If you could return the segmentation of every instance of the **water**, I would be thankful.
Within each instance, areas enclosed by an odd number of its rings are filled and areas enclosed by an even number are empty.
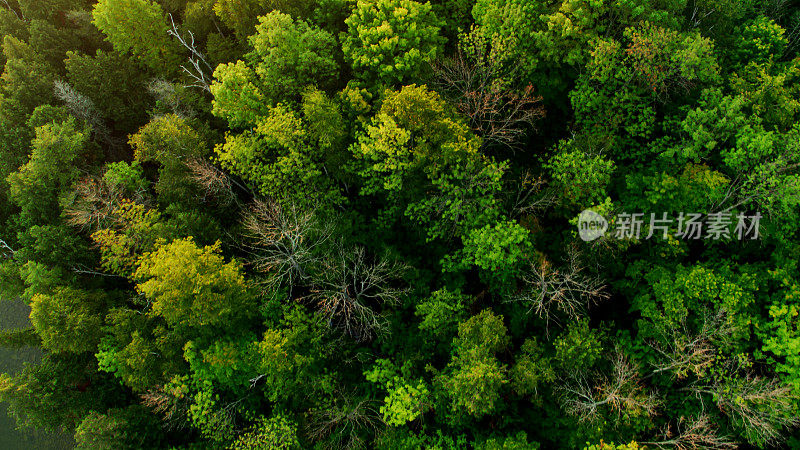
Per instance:
[[[15,420],[6,414],[6,403],[0,403],[0,449],[9,450],[62,450],[74,448],[71,436],[58,433],[50,433],[31,429],[17,430]],[[19,349],[0,348],[0,373],[13,373],[22,368],[24,362],[35,362],[41,359],[41,351],[37,348],[27,347]],[[19,300],[11,301],[0,301],[0,329],[4,330],[25,327],[29,325],[28,317],[29,309],[25,303]]]

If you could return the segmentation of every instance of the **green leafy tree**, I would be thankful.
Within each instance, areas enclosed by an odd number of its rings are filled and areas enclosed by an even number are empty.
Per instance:
[[[253,298],[243,277],[240,264],[234,261],[225,263],[223,257],[219,255],[219,244],[200,249],[190,238],[174,241],[142,256],[134,277],[138,281],[137,290],[151,301],[151,314],[163,317],[169,325],[182,328],[208,326],[220,326],[234,322],[250,315],[253,302]]]
[[[150,0],[100,0],[92,10],[93,22],[106,36],[108,41],[113,45],[115,50],[132,55],[140,64],[153,70],[156,74],[169,75],[177,73],[180,69],[181,53],[179,46],[167,32],[168,26],[164,12],[160,5]]]
[[[130,136],[129,143],[133,148],[135,158],[141,162],[157,162],[160,166],[158,179],[155,188],[160,200],[167,204],[175,204],[183,202],[189,202],[192,196],[196,195],[197,187],[192,179],[187,162],[201,160],[210,154],[210,146],[201,130],[195,129],[190,121],[175,114],[169,114],[152,119],[135,134]]]
[[[652,139],[656,130],[656,120],[663,104],[677,97],[686,95],[699,86],[711,86],[720,81],[718,64],[714,55],[712,42],[696,33],[686,34],[647,23],[624,30],[624,44],[615,40],[598,40],[594,46],[584,74],[579,78],[577,87],[569,94],[577,121],[581,128],[601,141],[607,141],[613,157],[628,158],[641,155],[623,150],[637,139]]]
[[[269,417],[260,417],[251,429],[237,437],[231,448],[237,450],[253,450],[263,448],[286,449],[293,449],[300,448],[300,443],[297,437],[297,424],[281,414]]]
[[[79,353],[95,350],[102,334],[104,299],[102,293],[81,291],[76,289],[63,287],[55,289],[52,294],[37,294],[32,298],[30,318],[33,325],[42,340],[42,347],[54,352],[68,352]]]
[[[355,72],[366,81],[391,85],[419,77],[426,64],[434,60],[440,53],[444,40],[439,34],[441,23],[432,10],[430,3],[421,3],[411,0],[360,0],[351,15],[345,21],[349,30],[342,36],[342,48],[345,56]]]
[[[319,84],[323,87],[330,84],[339,68],[335,58],[335,39],[331,34],[281,12],[274,11],[260,18],[255,34],[247,38],[252,50],[244,56],[245,60],[218,66],[214,74],[215,80],[210,89],[214,97],[214,114],[227,119],[234,126],[257,125],[260,118],[266,115],[266,107],[280,102],[293,100],[309,85]]]
[[[36,53],[30,45],[10,35],[5,35],[3,42],[3,51],[6,61],[0,81],[0,100],[0,112],[6,119],[18,124],[23,124],[36,107],[49,102],[53,100],[53,83],[55,79],[55,71],[40,54]]]
[[[148,446],[156,447],[164,445],[165,437],[156,418],[144,407],[137,405],[133,405],[122,409],[110,409],[104,413],[90,412],[75,429],[76,448],[81,449],[111,448],[126,449],[137,449],[146,442]]]
[[[458,335],[453,344],[455,356],[447,368],[451,369],[442,375],[441,382],[445,391],[452,402],[452,408],[457,414],[465,413],[478,418],[492,413],[499,407],[500,393],[503,386],[508,383],[506,366],[496,359],[494,354],[504,349],[508,344],[507,332],[502,316],[498,316],[487,309],[460,324]]]
[[[79,94],[89,99],[97,114],[94,125],[104,120],[110,120],[114,128],[128,132],[133,131],[146,120],[143,113],[152,104],[148,96],[140,95],[148,77],[130,59],[115,52],[106,52],[99,50],[92,56],[70,51],[66,53],[65,65],[70,87]],[[61,97],[69,107],[80,108],[79,99],[74,95]],[[115,80],[125,80],[125,83],[120,83]],[[104,130],[96,129],[96,133]]]
[[[36,224],[45,224],[54,220],[59,214],[58,198],[61,193],[67,190],[77,178],[79,173],[76,165],[85,151],[85,146],[88,139],[88,133],[78,125],[74,119],[59,123],[50,123],[36,129],[36,136],[32,142],[32,150],[29,161],[16,172],[8,176],[10,195],[13,202],[21,208],[20,220],[29,226]]]

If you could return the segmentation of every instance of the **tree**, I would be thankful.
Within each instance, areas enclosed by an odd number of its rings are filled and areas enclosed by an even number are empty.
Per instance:
[[[61,29],[57,27],[50,22],[44,20],[34,19],[29,26],[30,36],[28,40],[33,50],[42,56],[52,67],[60,69],[67,51],[79,48],[81,44],[80,39],[68,29]]]
[[[10,195],[13,202],[21,208],[20,220],[27,225],[44,224],[55,220],[59,213],[58,196],[68,189],[73,181],[77,179],[79,173],[76,164],[84,153],[88,134],[86,130],[81,129],[73,118],[64,122],[47,124],[36,129],[36,136],[32,142],[32,150],[29,161],[16,172],[8,176]]]
[[[163,317],[170,326],[182,329],[206,326],[221,326],[247,318],[251,314],[253,298],[243,277],[240,264],[235,261],[225,263],[220,253],[220,244],[199,248],[190,237],[174,241],[142,256],[134,276],[137,283],[137,290],[151,302],[150,315]]]
[[[540,388],[556,381],[556,375],[552,365],[552,359],[544,356],[542,347],[535,338],[525,340],[520,349],[520,353],[516,357],[515,363],[510,370],[509,373],[512,389],[519,395],[524,396],[532,395],[537,396]]]
[[[92,9],[93,23],[105,34],[107,39],[118,52],[132,55],[139,63],[153,70],[156,74],[167,75],[175,74],[179,70],[181,55],[179,45],[169,37],[165,15],[160,5],[150,0],[101,0]]]
[[[119,207],[128,202],[141,203],[144,199],[144,195],[149,185],[144,176],[141,165],[136,161],[130,164],[123,162],[108,164],[102,177],[85,177],[79,180],[73,187],[72,195],[64,201],[64,213],[70,225],[95,231],[113,225],[115,213]]]
[[[132,449],[138,448],[145,442],[150,446],[156,447],[164,444],[165,436],[157,420],[146,408],[138,405],[132,405],[122,409],[114,408],[102,413],[94,411],[90,412],[75,429],[76,448],[81,449],[107,448]]]
[[[493,413],[498,407],[501,387],[508,383],[506,366],[496,359],[494,354],[504,349],[508,344],[507,330],[503,322],[502,316],[498,316],[487,309],[472,317],[467,321],[459,324],[458,336],[453,340],[454,357],[448,366],[449,370],[442,374],[440,381],[447,395],[451,400],[454,413],[466,413],[477,418]]]
[[[623,414],[631,416],[654,416],[659,405],[659,399],[642,385],[638,375],[636,365],[623,354],[618,352],[612,361],[612,373],[610,377],[593,386],[582,376],[573,382],[558,386],[562,393],[562,403],[567,413],[576,417],[581,421],[595,421],[600,420],[600,407],[606,407],[619,416]]]
[[[64,352],[81,353],[95,350],[102,334],[103,310],[105,306],[105,300],[102,293],[81,291],[77,289],[66,287],[58,287],[50,294],[37,294],[32,298],[30,318],[33,325],[42,340],[42,347],[54,352]]]
[[[540,257],[538,262],[532,262],[530,268],[521,278],[524,285],[521,290],[513,295],[510,300],[515,302],[519,302],[528,307],[528,313],[534,313],[547,321],[558,321],[558,315],[565,315],[569,321],[578,319],[585,314],[589,306],[596,302],[607,299],[609,296],[599,278],[581,273],[585,270],[575,248],[570,248],[567,252],[568,258],[566,266],[562,268],[555,267],[544,256]]]
[[[443,270],[448,271],[455,271],[469,269],[474,266],[478,268],[484,280],[497,290],[513,290],[513,284],[515,280],[521,273],[522,262],[529,256],[532,248],[529,238],[529,231],[514,221],[502,221],[493,225],[489,225],[471,230],[462,238],[463,246],[455,255],[447,255],[443,261]]]
[[[261,88],[268,101],[275,102],[294,99],[306,86],[315,84],[326,87],[336,75],[338,68],[335,58],[335,38],[329,33],[310,25],[302,20],[293,20],[291,16],[274,11],[259,19],[255,34],[248,39],[253,51],[246,56],[262,83]]]
[[[579,78],[577,88],[570,93],[571,104],[575,110],[576,120],[583,131],[607,142],[613,156],[629,158],[635,155],[623,150],[637,139],[650,139],[655,131],[656,118],[663,104],[705,86],[712,86],[719,82],[719,66],[714,55],[712,42],[696,33],[683,34],[645,22],[642,26],[625,29],[623,42],[599,39],[595,44],[583,75]]]
[[[271,198],[286,206],[294,205],[312,209],[340,204],[345,201],[337,181],[328,176],[325,154],[317,149],[306,127],[307,123],[291,107],[280,104],[273,108],[268,108],[268,112],[260,120],[260,124],[253,130],[238,134],[228,134],[225,143],[217,146],[215,150],[219,161],[222,167],[241,177],[253,191],[267,198]]]
[[[219,66],[215,71],[211,91],[214,96],[214,113],[229,120],[233,126],[256,125],[260,116],[265,115],[265,106],[294,100],[309,85],[317,84],[324,87],[330,84],[338,70],[334,52],[335,41],[332,35],[303,21],[277,11],[261,16],[255,33],[248,40],[252,50],[244,56],[245,60]],[[263,100],[266,105],[256,105]]]
[[[65,65],[70,86],[79,94],[91,100],[99,116],[93,120],[87,120],[96,133],[103,132],[98,126],[105,120],[112,121],[114,128],[128,132],[132,132],[146,120],[143,112],[152,105],[150,98],[141,94],[148,76],[137,68],[130,59],[116,52],[106,52],[99,50],[92,56],[70,51],[66,55]],[[69,105],[71,101],[68,96],[62,99]],[[126,80],[125,84],[116,82],[116,80]]]
[[[256,269],[269,275],[271,284],[277,287],[284,285],[290,287],[302,284],[309,279],[309,270],[321,261],[318,247],[324,244],[331,236],[330,230],[319,223],[313,212],[302,212],[293,206],[283,207],[276,203],[270,203],[256,200],[253,205],[251,212],[245,217],[244,224],[251,242],[250,246],[251,262]]]
[[[714,377],[711,386],[696,386],[692,388],[697,395],[711,395],[719,408],[731,418],[732,422],[741,432],[748,442],[758,445],[781,442],[784,438],[783,429],[796,426],[799,420],[795,413],[796,396],[791,393],[791,388],[778,380],[757,376],[751,373],[739,373],[739,362],[732,360],[723,367],[720,376]]]
[[[318,109],[309,103],[314,96],[320,102],[319,94],[305,88],[312,84],[328,85],[338,68],[334,55],[334,38],[328,33],[277,11],[263,17],[257,33],[249,39],[253,50],[245,55],[245,60],[220,65],[215,72],[215,79],[210,88],[214,98],[212,113],[227,120],[231,127],[246,130],[242,133],[228,133],[225,143],[217,146],[216,151],[222,166],[245,180],[249,187],[263,196],[297,205],[336,204],[343,201],[336,181],[327,175],[338,170],[332,166],[329,173],[327,165],[338,160],[329,158],[330,143],[320,139]],[[305,119],[295,106],[302,92],[306,92],[303,108]]]
[[[434,60],[440,53],[444,40],[439,34],[441,23],[432,11],[430,3],[423,4],[412,0],[360,0],[351,15],[345,20],[348,30],[342,39],[342,48],[346,58],[360,78],[368,82],[391,85],[419,77],[426,64]]]
[[[105,410],[105,403],[119,399],[109,394],[107,379],[94,370],[95,362],[90,354],[79,355],[67,353],[45,354],[40,363],[29,364],[12,376],[5,374],[0,375],[0,398],[9,405],[9,414],[16,419],[18,426],[40,429],[74,428],[91,410]]]
[[[702,328],[712,326],[714,314],[722,309],[725,313],[726,326],[736,333],[732,335],[736,341],[750,334],[751,310],[754,299],[754,293],[757,288],[752,277],[745,271],[741,274],[731,273],[730,269],[718,271],[701,266],[689,267],[678,266],[674,272],[664,268],[656,268],[646,276],[652,286],[652,293],[646,291],[633,299],[633,309],[641,311],[643,318],[640,323],[641,337],[663,339],[666,344],[672,337],[670,331],[683,329],[696,330],[688,335],[703,334]]]
[[[409,85],[398,91],[387,91],[380,109],[363,132],[357,133],[356,142],[350,148],[355,158],[353,169],[363,179],[360,194],[385,199],[389,205],[378,219],[384,228],[398,219],[401,213],[424,227],[429,239],[461,237],[472,228],[490,224],[499,216],[501,181],[507,167],[479,153],[481,142],[438,94],[423,86]]]
[[[523,81],[550,88],[543,92],[563,95],[575,74],[574,69],[583,66],[591,57],[592,46],[598,38],[617,37],[624,28],[646,21],[664,26],[677,28],[680,17],[685,5],[682,1],[641,4],[627,1],[607,2],[596,2],[584,0],[568,0],[545,3],[531,3],[517,0],[509,2],[492,0],[478,0],[472,11],[477,26],[473,33],[489,41],[498,53],[504,66],[516,69]]]
[[[363,248],[359,247],[354,249],[340,248],[338,254],[324,261],[317,273],[310,298],[325,317],[331,327],[339,329],[345,334],[360,342],[369,340],[386,331],[387,325],[378,308],[390,306],[399,303],[406,290],[399,285],[407,269],[402,263],[385,259],[368,257]]]
[[[583,208],[601,203],[607,197],[607,188],[615,169],[614,161],[610,160],[602,153],[602,149],[588,151],[581,149],[583,142],[576,138],[566,141],[562,141],[557,147],[557,153],[550,158],[546,165],[551,174],[553,187],[559,191],[559,196],[570,210]]]
[[[730,449],[736,448],[739,446],[732,440],[731,436],[725,435],[720,432],[719,427],[708,414],[701,414],[697,416],[688,418],[681,417],[677,424],[667,426],[662,435],[656,437],[661,440],[647,442],[643,441],[642,444],[647,445],[652,445],[658,448],[697,448]]]
[[[110,223],[108,227],[97,230],[91,236],[92,240],[96,242],[100,250],[102,266],[111,273],[128,278],[132,278],[140,262],[140,256],[145,252],[153,250],[158,243],[174,235],[166,226],[157,210],[147,208],[143,205],[126,199],[111,211],[111,216],[107,219]]]
[[[55,76],[55,71],[44,59],[40,54],[36,53],[30,45],[11,35],[6,35],[3,40],[3,53],[6,59],[6,63],[0,81],[0,92],[2,96],[0,102],[0,113],[6,119],[18,124],[23,124],[36,107],[50,102],[53,97],[52,87]]]
[[[477,44],[459,44],[455,54],[449,58],[439,59],[433,63],[433,69],[436,76],[435,85],[453,101],[460,113],[467,117],[471,128],[483,139],[484,145],[497,144],[514,147],[520,144],[528,130],[533,127],[535,122],[546,114],[540,105],[541,97],[534,95],[533,85],[528,85],[521,89],[514,89],[511,85],[510,77],[504,74],[502,63],[494,52],[486,48],[488,44],[477,39]]]
[[[161,201],[165,204],[189,203],[197,194],[197,187],[193,181],[186,163],[199,158],[207,157],[211,150],[202,131],[195,128],[190,120],[174,114],[169,114],[152,119],[135,134],[130,136],[129,143],[133,148],[135,157],[140,162],[157,162],[160,166],[158,180],[155,187]]]
[[[422,319],[419,325],[420,330],[427,331],[435,336],[448,337],[455,334],[459,325],[466,317],[466,308],[469,301],[469,297],[458,291],[451,291],[445,288],[435,291],[423,302],[417,305],[415,314]]]
[[[263,448],[286,449],[293,449],[300,448],[300,444],[297,437],[297,424],[286,417],[281,415],[267,417],[260,417],[249,431],[238,436],[231,448],[235,450],[253,450]]]
[[[163,386],[176,376],[185,372],[186,366],[182,349],[187,339],[166,328],[164,323],[147,316],[142,311],[124,307],[110,309],[105,318],[106,328],[106,335],[102,338],[95,357],[97,366],[100,371],[108,373],[119,379],[119,382],[137,394],[143,394],[156,387]]]

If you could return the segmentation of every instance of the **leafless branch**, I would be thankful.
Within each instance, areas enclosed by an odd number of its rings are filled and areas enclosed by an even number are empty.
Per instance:
[[[525,171],[518,181],[516,186],[512,190],[515,194],[514,202],[511,209],[516,218],[527,215],[540,213],[556,203],[556,194],[544,191],[546,183],[542,176],[535,176],[529,171]]]
[[[59,80],[54,80],[54,93],[57,98],[64,102],[71,114],[85,123],[90,126],[96,137],[102,142],[114,147],[120,146],[118,140],[114,139],[110,131],[106,126],[100,113],[91,99],[76,91],[66,82]]]
[[[208,197],[216,199],[221,205],[226,206],[237,200],[232,188],[232,183],[230,177],[206,159],[200,158],[190,158],[184,161],[184,165],[189,169],[190,175],[194,182],[203,189],[204,196],[203,201]]]
[[[319,278],[309,297],[323,313],[331,327],[342,330],[345,334],[360,342],[368,340],[386,330],[386,319],[375,309],[385,305],[397,304],[406,290],[397,286],[408,267],[398,262],[391,262],[384,259],[369,261],[362,247],[350,250],[340,249],[338,257],[324,261]]]
[[[314,441],[319,441],[330,438],[331,443],[337,448],[347,449],[356,448],[366,448],[366,443],[362,437],[362,433],[374,433],[383,423],[374,401],[366,399],[355,400],[348,397],[343,400],[342,405],[312,412],[306,430],[308,436]]]
[[[315,250],[332,236],[330,228],[320,224],[315,220],[314,211],[300,211],[294,205],[282,206],[276,202],[256,200],[243,220],[249,242],[247,249],[251,256],[250,261],[256,269],[271,275],[270,286],[280,285],[293,286],[306,280],[308,267],[320,261]]]
[[[707,414],[702,413],[697,416],[687,419],[682,417],[675,426],[667,425],[657,440],[646,442],[640,442],[640,444],[662,449],[671,448],[678,450],[703,449],[732,449],[740,447],[730,436],[719,434],[719,428]]]
[[[11,259],[13,259],[16,253],[16,252],[13,248],[8,245],[6,241],[1,238],[0,239],[0,254],[1,254],[5,257]]]
[[[533,313],[549,321],[558,321],[558,313],[570,319],[579,319],[591,305],[610,297],[599,277],[584,274],[584,268],[582,264],[576,247],[570,246],[567,251],[568,260],[567,265],[561,268],[555,268],[548,260],[543,257],[537,262],[533,262],[527,272],[522,278],[524,285],[523,289],[511,297],[510,301],[521,302],[528,306],[528,312]]]
[[[145,192],[141,190],[134,192],[125,192],[119,187],[109,186],[103,178],[89,175],[81,179],[75,184],[69,205],[65,206],[65,214],[70,225],[83,229],[95,230],[104,227],[113,217],[115,210],[126,201],[144,202]]]
[[[9,0],[2,0],[5,5],[9,11],[11,11],[17,18],[18,19],[22,21],[26,21],[26,20],[22,12],[18,12],[13,8],[11,6],[8,1]]]
[[[592,386],[584,375],[580,375],[576,378],[564,382],[558,389],[561,393],[562,404],[568,414],[576,417],[583,422],[592,422],[599,417],[599,409],[605,405],[620,416],[624,413],[630,414],[651,416],[655,414],[660,402],[654,393],[648,392],[641,382],[638,373],[638,367],[624,355],[622,351],[618,349],[612,361],[613,366],[611,376],[606,378],[598,386]]]
[[[713,364],[716,356],[716,349],[715,342],[728,340],[734,331],[734,327],[725,311],[721,309],[715,312],[708,312],[705,316],[699,330],[693,333],[684,322],[679,328],[659,331],[661,335],[658,340],[651,340],[647,343],[662,357],[653,363],[654,367],[653,374],[669,371],[679,379],[683,379],[691,372],[699,376],[704,375],[706,370]]]
[[[77,274],[97,276],[107,277],[120,278],[126,278],[119,275],[100,272],[82,267],[75,266],[77,267],[72,267],[72,271]]]
[[[142,405],[153,410],[157,414],[162,415],[162,421],[166,430],[180,430],[188,427],[187,415],[186,413],[190,404],[190,399],[165,391],[164,386],[158,386],[140,395]]]
[[[459,46],[454,56],[436,61],[433,65],[437,87],[454,102],[457,108],[468,120],[469,126],[483,138],[485,144],[495,143],[513,148],[536,121],[544,116],[544,110],[540,105],[541,97],[534,94],[533,86],[529,85],[518,91],[508,88],[504,82],[499,79],[501,63],[492,59],[488,51],[477,55],[469,55]]]
[[[180,66],[183,70],[194,82],[186,87],[195,87],[210,92],[210,82],[211,76],[206,74],[206,68],[209,73],[213,73],[214,69],[207,61],[204,54],[197,49],[194,35],[190,30],[186,30],[189,36],[188,42],[181,34],[173,18],[172,14],[168,15],[172,27],[166,32],[176,38],[180,44],[190,52],[189,61],[191,68],[184,65]]]
[[[695,385],[688,388],[702,401],[703,394],[712,396],[718,407],[722,412],[731,418],[734,424],[742,428],[748,441],[755,443],[777,444],[786,438],[785,429],[790,429],[800,425],[800,418],[795,414],[794,407],[797,397],[791,387],[774,378],[767,378],[755,375],[749,371],[742,374],[739,361],[729,360],[726,376],[716,376],[710,385]]]
[[[162,103],[168,105],[174,114],[186,118],[191,118],[196,116],[196,111],[189,105],[182,101],[180,96],[176,89],[175,84],[162,79],[157,78],[152,80],[147,87],[148,92],[155,97]]]

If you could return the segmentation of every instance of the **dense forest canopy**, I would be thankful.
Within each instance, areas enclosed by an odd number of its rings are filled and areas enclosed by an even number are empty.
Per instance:
[[[0,375],[0,397],[20,426],[73,432],[79,449],[261,449],[280,448],[479,449],[800,447],[800,2],[793,0],[164,0],[3,0],[0,4],[0,297],[30,304],[30,327],[0,333],[0,344],[11,348],[40,347],[46,356],[16,373]]]

